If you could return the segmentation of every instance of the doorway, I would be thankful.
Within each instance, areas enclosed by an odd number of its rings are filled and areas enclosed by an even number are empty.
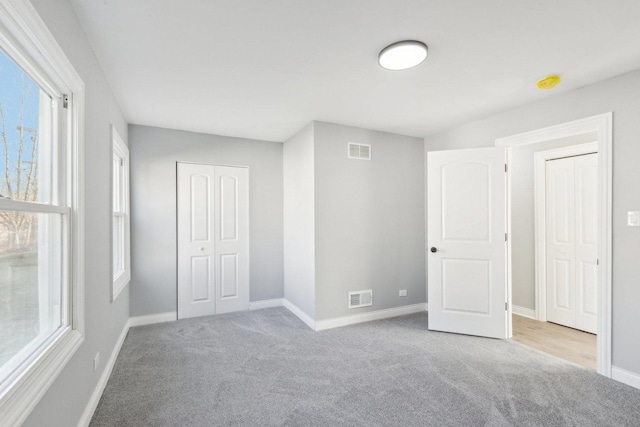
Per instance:
[[[596,366],[597,298],[597,209],[598,205],[597,172],[597,133],[589,132],[581,134],[511,149],[511,202],[513,230],[511,242],[512,251],[513,333],[514,340],[594,370]]]
[[[597,337],[590,335],[592,342],[595,338],[597,372],[606,376],[611,377],[611,182],[611,148],[612,136],[611,131],[612,113],[593,117],[496,140],[496,146],[506,147],[509,171],[514,172],[514,154],[516,149],[539,147],[544,144],[573,139],[573,145],[595,141],[597,164],[596,184],[597,190],[597,225],[594,238],[595,242],[596,266],[589,271],[595,284],[595,294],[591,304],[596,306],[597,318],[595,322]],[[532,329],[532,325],[566,328],[546,322],[548,299],[546,288],[546,265],[549,260],[533,264],[535,283],[534,288],[528,287],[528,295],[520,294],[517,283],[520,275],[525,274],[531,279],[531,271],[528,272],[519,267],[521,256],[514,252],[514,245],[522,228],[520,216],[516,215],[518,192],[514,191],[514,177],[509,173],[508,180],[507,231],[510,238],[507,243],[508,261],[507,286],[512,308],[510,315],[510,328],[523,326]],[[547,251],[537,240],[534,254],[537,259],[542,258]],[[575,298],[566,294],[568,287],[564,289],[565,305],[571,300],[574,310],[577,304]],[[536,235],[548,232],[541,230],[539,225],[536,229]],[[544,218],[537,208],[534,214],[540,218]],[[544,335],[554,334],[549,331],[536,331]],[[518,331],[512,329],[510,335],[516,336]],[[571,273],[571,268],[567,267],[565,276]],[[562,339],[563,334],[555,334],[557,338]],[[512,319],[511,313],[521,316]],[[531,337],[532,341],[541,341],[536,337]],[[587,333],[570,329],[579,334]],[[567,347],[578,347],[575,343]],[[530,325],[529,320],[536,322]],[[530,165],[535,163],[530,159]]]
[[[533,294],[531,308],[514,306],[513,278],[515,273],[522,271],[514,266],[513,242],[514,232],[520,229],[514,224],[520,217],[513,214],[512,152],[514,148],[547,142],[563,138],[594,135],[597,146],[597,264],[597,331],[596,346],[597,372],[610,378],[612,374],[611,358],[612,206],[612,112],[495,140],[495,147],[427,152],[427,226],[426,255],[428,284],[429,318],[428,329],[433,330],[498,338],[511,338],[513,334],[513,313],[522,314],[523,310],[533,318],[537,318],[540,308]]]
[[[218,314],[249,309],[249,225],[248,168],[178,162],[177,167],[177,223],[178,319]]]

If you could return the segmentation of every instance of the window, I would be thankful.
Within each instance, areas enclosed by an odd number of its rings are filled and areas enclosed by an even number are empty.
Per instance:
[[[0,412],[3,422],[9,425],[20,424],[83,341],[84,322],[83,311],[83,243],[82,174],[82,146],[84,85],[30,4],[19,0],[0,0]]]
[[[112,253],[113,261],[113,281],[112,300],[114,300],[129,282],[131,277],[130,260],[130,227],[129,204],[129,152],[127,147],[117,131],[112,126],[113,145],[112,178],[113,207],[112,234],[113,249]]]

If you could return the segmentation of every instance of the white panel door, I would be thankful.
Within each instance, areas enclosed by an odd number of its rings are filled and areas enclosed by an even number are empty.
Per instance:
[[[215,248],[214,225],[214,167],[209,165],[178,163],[177,170],[177,212],[178,248],[178,315],[179,319],[215,314]]]
[[[575,328],[575,304],[576,300],[575,269],[575,224],[574,159],[570,157],[546,162],[546,269],[547,291],[547,321],[557,323]]]
[[[215,219],[215,248],[217,269],[216,270],[216,314],[249,309],[249,247],[248,168],[216,166],[215,171],[216,210]]]
[[[597,243],[598,200],[598,161],[597,154],[575,157],[575,180],[576,224],[576,282],[577,288],[576,299],[576,328],[593,333],[597,333],[597,292],[598,288]]]
[[[593,333],[597,330],[597,154],[586,155],[547,161],[546,166],[546,222],[547,320],[556,323]]]
[[[249,304],[248,223],[248,172],[247,168],[178,163],[177,172],[178,287],[178,318],[182,319],[248,309]]]
[[[507,300],[505,224],[506,210],[506,191],[505,150],[501,148],[483,148],[478,149],[429,152],[427,156],[428,246],[428,277],[429,329],[434,330],[497,338],[508,339],[506,304]]]

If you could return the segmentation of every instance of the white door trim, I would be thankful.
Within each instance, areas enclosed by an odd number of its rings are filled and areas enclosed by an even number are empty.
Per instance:
[[[546,197],[545,193],[546,179],[546,161],[556,159],[598,152],[598,142],[592,142],[534,153],[534,174],[535,238],[535,263],[536,267],[535,274],[535,318],[540,321],[547,321],[546,304],[546,240],[546,218],[545,214],[546,210]]]
[[[597,372],[607,377],[611,377],[611,339],[612,311],[611,300],[612,278],[612,147],[612,126],[613,114],[610,112],[599,115],[507,137],[497,139],[494,145],[512,148],[590,132],[597,132],[598,156],[598,190],[599,210],[598,231],[599,287],[597,349]],[[511,246],[509,238],[508,247],[508,291],[511,295]],[[509,199],[507,206],[507,223],[509,236],[511,234],[511,208]],[[510,176],[508,176],[508,191],[510,194]]]

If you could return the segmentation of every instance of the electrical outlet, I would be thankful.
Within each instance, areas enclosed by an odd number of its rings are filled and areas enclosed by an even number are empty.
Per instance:
[[[402,297],[406,297],[407,295],[407,290],[399,290],[399,296]]]
[[[93,365],[94,371],[96,371],[99,365],[100,361],[100,353],[98,352],[94,358]]]

